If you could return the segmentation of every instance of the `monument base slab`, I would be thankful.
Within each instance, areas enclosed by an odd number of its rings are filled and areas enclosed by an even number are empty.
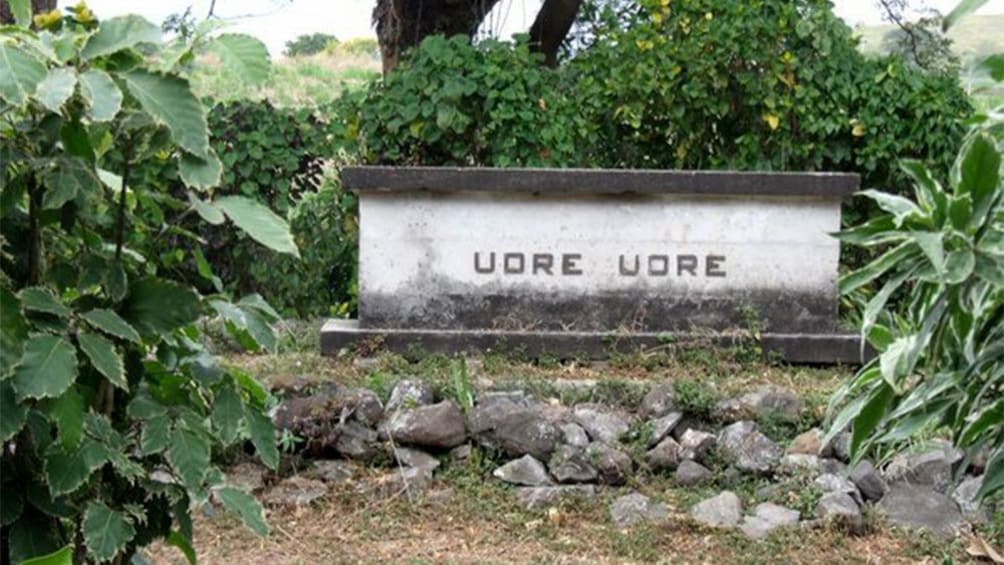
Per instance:
[[[460,330],[384,328],[362,328],[356,320],[331,319],[324,324],[321,334],[321,351],[323,355],[336,356],[354,346],[405,353],[417,350],[429,353],[449,354],[467,352],[514,351],[531,358],[545,357],[591,359],[607,359],[613,353],[624,353],[674,344],[680,345],[729,347],[753,342],[750,336],[730,333],[646,332],[631,333],[578,331]],[[863,360],[860,336],[851,334],[764,333],[758,341],[765,353],[791,363],[820,364],[859,364],[874,354],[867,348]]]

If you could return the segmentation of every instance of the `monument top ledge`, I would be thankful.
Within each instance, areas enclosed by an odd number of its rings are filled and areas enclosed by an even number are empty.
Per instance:
[[[342,169],[342,181],[346,188],[361,192],[403,192],[416,191],[439,192],[525,192],[550,195],[669,194],[692,195],[741,195],[838,198],[851,194],[859,189],[860,179],[858,174],[829,172],[761,172],[623,169],[521,168],[438,167],[355,166]]]

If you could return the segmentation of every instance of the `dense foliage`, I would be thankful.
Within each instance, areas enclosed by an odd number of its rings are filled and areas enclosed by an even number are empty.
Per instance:
[[[291,41],[286,42],[284,51],[284,55],[289,57],[311,55],[321,52],[331,45],[335,45],[339,42],[333,35],[322,33],[302,34]]]
[[[869,452],[882,456],[898,449],[918,437],[942,430],[950,431],[954,443],[972,457],[982,452],[989,460],[980,496],[1004,489],[1004,263],[1004,185],[1001,178],[1002,123],[977,129],[967,140],[950,173],[947,190],[932,172],[915,160],[902,161],[902,169],[913,181],[914,200],[880,191],[864,191],[885,213],[838,235],[845,243],[885,250],[878,258],[840,280],[841,291],[848,294],[877,279],[882,285],[863,309],[862,335],[880,353],[831,399],[832,435],[853,424],[851,451],[856,459]],[[898,292],[902,295],[896,306],[889,306],[889,299]]]
[[[185,78],[198,51],[211,51],[250,80],[261,80],[269,73],[265,46],[251,37],[229,34],[210,37],[211,25],[164,45],[160,28],[135,15],[99,22],[85,5],[36,16],[32,31],[25,0],[11,2],[18,25],[0,30],[0,98],[4,120],[0,123],[2,282],[0,286],[0,437],[2,441],[0,541],[12,563],[57,551],[53,559],[126,562],[137,548],[163,537],[193,560],[191,509],[212,497],[262,536],[268,530],[254,497],[229,485],[211,455],[247,443],[267,466],[275,468],[279,460],[268,409],[269,392],[243,372],[220,366],[202,345],[196,321],[202,316],[220,317],[233,337],[250,349],[276,347],[270,324],[278,316],[257,294],[233,301],[223,293],[202,294],[172,277],[171,261],[195,260],[203,277],[221,286],[199,249],[197,237],[165,219],[181,209],[215,226],[231,221],[252,238],[276,250],[295,256],[298,252],[285,221],[254,199],[213,194],[224,169],[209,141],[205,111]],[[136,173],[155,169],[187,186],[182,199],[166,190],[167,181]],[[155,254],[164,238],[179,244]]]

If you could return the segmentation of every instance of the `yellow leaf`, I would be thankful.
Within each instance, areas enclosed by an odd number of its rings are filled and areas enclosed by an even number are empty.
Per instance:
[[[706,20],[710,20],[709,21],[713,19],[713,15],[711,12],[707,12],[704,17],[705,17]]]
[[[670,2],[670,0],[660,0],[660,4],[663,8],[667,8],[669,6]]]
[[[854,123],[851,134],[856,137],[861,137],[865,135],[866,131],[863,125],[859,123]]]
[[[779,117],[773,114],[764,114],[763,119],[768,125],[772,131],[777,129],[779,125]]]
[[[61,22],[62,18],[60,11],[57,8],[48,12],[36,14],[33,18],[34,25],[41,29],[47,29],[55,27]]]
[[[538,100],[538,104],[539,108],[543,111],[547,111],[547,105],[545,99],[541,98]]]
[[[652,19],[654,23],[658,25],[662,23],[663,19],[663,15],[661,13],[657,12],[652,15]]]

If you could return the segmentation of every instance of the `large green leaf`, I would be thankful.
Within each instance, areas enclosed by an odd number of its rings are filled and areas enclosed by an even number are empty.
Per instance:
[[[160,44],[162,34],[161,29],[141,16],[129,14],[104,20],[100,25],[96,33],[89,38],[81,51],[81,58],[87,60],[112,53],[144,43]]]
[[[11,527],[8,533],[10,561],[17,563],[36,557],[50,554],[58,550],[65,542],[56,527],[56,522],[40,513],[26,508],[24,513]]]
[[[190,565],[197,565],[196,553],[190,539],[179,531],[172,531],[164,540],[167,544],[178,548],[185,556]]]
[[[15,46],[0,41],[0,98],[15,106],[23,106],[35,92],[38,84],[46,76],[46,68],[44,64],[27,52]]]
[[[209,144],[209,134],[203,106],[193,94],[187,81],[175,76],[158,75],[141,70],[133,70],[119,75],[125,82],[128,89],[146,112],[159,122],[167,126],[174,141],[185,150],[200,158],[208,158]]]
[[[214,151],[210,148],[205,158],[197,157],[185,152],[179,158],[179,172],[183,182],[190,187],[205,190],[219,185],[222,173],[222,164]]]
[[[926,256],[935,270],[940,273],[944,268],[944,261],[943,234],[940,232],[911,232],[911,236]]]
[[[86,482],[92,473],[108,461],[108,451],[93,439],[85,438],[76,449],[67,451],[57,444],[53,444],[44,456],[44,471],[50,492],[53,497],[73,492]]]
[[[847,294],[884,274],[889,270],[904,263],[906,259],[916,252],[916,246],[909,244],[912,242],[906,242],[888,251],[878,258],[859,269],[842,277],[839,282],[839,289],[841,294]]]
[[[972,251],[967,249],[950,252],[947,257],[945,264],[945,282],[948,284],[957,284],[962,282],[968,278],[973,272],[975,264],[975,257]]]
[[[240,34],[223,34],[213,40],[209,45],[209,50],[218,56],[226,67],[234,71],[237,76],[251,84],[259,84],[268,79],[270,68],[270,61],[267,49],[261,41],[248,35]]]
[[[136,282],[131,286],[123,308],[122,315],[129,322],[143,335],[152,336],[168,333],[178,328],[191,323],[198,319],[201,306],[199,296],[191,289],[169,280],[154,278],[146,278]]]
[[[226,446],[232,444],[237,438],[243,416],[243,406],[240,398],[233,388],[226,386],[219,391],[214,400],[211,419],[217,436]]]
[[[201,218],[211,225],[217,225],[222,224],[225,220],[223,213],[213,205],[202,200],[197,196],[190,192],[188,194],[189,201],[192,207]]]
[[[962,18],[975,11],[988,2],[988,0],[960,0],[947,16],[942,20],[942,30],[946,31],[953,26]]]
[[[9,375],[13,368],[20,359],[23,351],[24,344],[28,338],[28,326],[21,310],[21,306],[17,297],[7,289],[0,286],[0,334],[0,380],[4,379]]]
[[[0,381],[0,442],[5,442],[11,438],[23,428],[27,415],[27,407],[19,403],[17,399],[10,381]]]
[[[279,458],[278,448],[276,444],[274,428],[270,419],[264,414],[251,407],[246,407],[245,416],[248,428],[249,435],[261,461],[269,468],[274,470],[278,468]]]
[[[210,445],[204,434],[190,429],[184,424],[180,424],[175,427],[170,445],[167,452],[167,460],[186,487],[192,490],[201,490],[203,481],[210,463]]]
[[[45,107],[55,113],[59,113],[67,100],[73,95],[77,82],[77,75],[73,69],[65,67],[58,67],[49,70],[48,74],[36,87],[35,97]]]
[[[79,76],[82,94],[88,105],[88,117],[94,121],[108,121],[114,118],[120,110],[123,97],[122,93],[118,86],[107,73],[98,69],[90,69]]]
[[[76,387],[71,387],[58,398],[50,403],[48,411],[49,418],[55,423],[59,431],[60,442],[65,450],[72,451],[79,445],[83,435],[83,426],[86,407],[84,399],[76,389]]]
[[[19,562],[19,565],[73,565],[73,545],[68,545],[58,551]]]
[[[115,312],[107,309],[94,309],[81,315],[81,317],[92,326],[110,335],[136,343],[141,341],[140,336],[133,327]]]
[[[30,0],[8,0],[11,12],[14,18],[14,23],[19,26],[27,28],[32,24],[32,17],[31,4]]]
[[[1001,155],[992,139],[985,135],[976,135],[968,146],[959,165],[960,181],[957,191],[961,194],[969,194],[973,204],[973,216],[970,222],[974,225],[979,225],[988,211],[991,204],[998,191],[1000,182],[999,172],[1001,161]]]
[[[277,345],[277,339],[267,320],[255,308],[244,308],[223,300],[210,300],[210,304],[225,320],[227,329],[233,338],[244,348],[250,351],[258,351],[262,349],[274,352]]]
[[[872,189],[868,189],[857,193],[872,199],[882,209],[892,214],[894,219],[894,223],[897,227],[901,226],[908,217],[922,217],[923,213],[913,202],[904,197]]]
[[[169,447],[172,425],[171,419],[165,414],[152,417],[144,421],[140,441],[140,445],[142,452],[146,455],[158,453]]]
[[[259,536],[264,537],[268,535],[268,529],[261,506],[253,496],[236,488],[228,487],[222,487],[216,493],[225,508],[238,515],[246,526]]]
[[[220,209],[241,229],[258,242],[276,251],[293,255],[299,259],[299,252],[287,222],[261,203],[246,197],[236,196],[227,196],[216,199],[215,204]]]
[[[86,354],[92,365],[96,369],[118,388],[128,391],[128,384],[122,359],[116,350],[114,344],[108,340],[96,334],[81,332],[78,336],[78,342],[82,351]]]
[[[48,209],[58,208],[82,193],[100,193],[101,183],[94,170],[88,163],[78,157],[61,156],[52,160],[50,167],[46,168],[43,179],[47,189],[43,201],[43,208]]]
[[[74,347],[62,337],[47,335],[35,335],[26,342],[21,360],[14,370],[13,385],[19,399],[32,398],[57,397],[61,395],[73,384],[77,376],[77,359]]]
[[[857,453],[863,443],[882,421],[888,410],[889,405],[894,395],[894,389],[884,384],[878,387],[864,404],[854,420],[850,449],[851,453]]]
[[[46,288],[37,286],[24,288],[20,292],[20,298],[22,305],[25,310],[40,312],[51,314],[62,317],[67,317],[73,312],[64,305]]]
[[[135,536],[135,530],[128,515],[124,513],[113,510],[102,502],[92,502],[87,505],[82,526],[84,539],[89,555],[99,562],[109,561],[121,552]]]
[[[976,496],[981,499],[1004,489],[1004,449],[998,447],[996,451],[991,453],[991,458],[985,470],[983,482]]]

